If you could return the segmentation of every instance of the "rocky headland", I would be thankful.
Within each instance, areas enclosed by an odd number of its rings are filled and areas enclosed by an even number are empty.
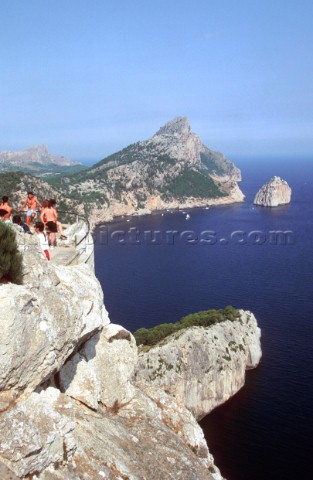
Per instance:
[[[241,176],[240,170],[222,154],[211,150],[202,143],[198,135],[192,132],[189,121],[186,117],[177,117],[159,129],[159,131],[148,140],[137,142],[102,160],[89,169],[62,179],[62,195],[85,203],[91,224],[109,221],[118,216],[127,215],[147,214],[157,210],[183,208],[240,202],[245,199],[238,186]]]
[[[199,327],[191,327],[171,335],[148,351],[140,351],[135,378],[138,383],[146,382],[164,390],[175,398],[178,403],[187,407],[199,421],[217,406],[222,404],[239,390],[244,385],[245,377],[245,371],[256,367],[261,359],[260,330],[254,315],[250,312],[241,310],[239,318],[234,321],[227,320],[207,328]]]
[[[291,189],[286,181],[277,176],[274,176],[264,185],[261,188],[257,193],[254,199],[253,204],[266,207],[275,207],[281,205],[289,204],[291,200]]]
[[[35,478],[43,480],[150,479],[221,480],[221,475],[210,454],[201,429],[196,421],[235,392],[244,384],[245,369],[256,366],[260,358],[260,332],[251,313],[242,311],[235,322],[226,321],[213,327],[184,330],[180,335],[152,348],[145,356],[138,352],[134,337],[121,326],[112,324],[103,303],[103,293],[92,269],[84,263],[69,266],[55,265],[46,261],[35,237],[17,233],[19,248],[23,252],[24,280],[22,285],[7,283],[0,284],[0,307],[2,332],[0,342],[0,471],[3,479],[22,478]]]

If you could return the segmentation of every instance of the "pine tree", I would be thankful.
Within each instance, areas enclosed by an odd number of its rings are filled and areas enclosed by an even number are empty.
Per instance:
[[[23,265],[23,261],[22,254],[18,250],[15,232],[11,226],[7,224],[0,221],[0,282],[7,281],[18,284],[22,283]]]

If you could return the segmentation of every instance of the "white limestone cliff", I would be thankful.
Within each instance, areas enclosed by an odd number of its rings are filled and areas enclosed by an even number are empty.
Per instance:
[[[227,320],[207,328],[199,327],[192,327],[175,333],[148,351],[140,353],[136,374],[136,382],[140,384],[144,382],[163,389],[169,394],[174,396],[179,405],[184,405],[192,412],[197,419],[201,419],[215,407],[223,403],[240,389],[245,383],[245,370],[257,367],[261,357],[260,331],[253,313],[246,311],[240,311],[240,318],[234,321]]]
[[[254,199],[253,204],[268,207],[275,207],[281,205],[289,204],[291,200],[291,189],[286,181],[277,176],[274,176],[264,185],[261,188],[257,193]]]

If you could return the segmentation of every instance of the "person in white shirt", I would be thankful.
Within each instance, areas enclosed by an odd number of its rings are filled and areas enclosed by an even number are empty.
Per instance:
[[[35,225],[35,230],[38,235],[40,242],[41,247],[48,261],[49,259],[50,261],[49,244],[47,236],[44,231],[44,224],[41,222],[36,222]]]

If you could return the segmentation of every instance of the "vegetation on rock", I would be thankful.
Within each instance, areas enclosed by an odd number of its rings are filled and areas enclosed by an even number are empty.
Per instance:
[[[23,266],[22,261],[22,254],[18,250],[15,232],[11,226],[0,221],[0,282],[8,281],[13,283],[20,284],[22,283]]]
[[[170,335],[184,329],[195,326],[206,327],[228,320],[232,321],[237,320],[240,316],[239,310],[236,309],[231,306],[228,306],[223,309],[218,309],[220,310],[213,309],[202,311],[185,316],[179,321],[175,323],[165,324],[161,324],[151,328],[141,328],[134,332],[134,336],[136,340],[137,345],[153,346]]]

